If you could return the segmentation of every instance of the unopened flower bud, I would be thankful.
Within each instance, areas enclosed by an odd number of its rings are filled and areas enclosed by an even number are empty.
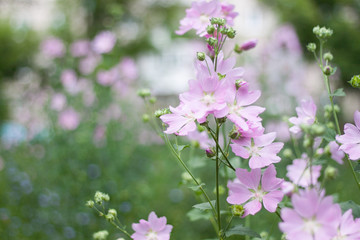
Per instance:
[[[211,37],[206,40],[207,42],[210,46],[214,46],[217,45],[218,42],[216,38],[212,37]]]
[[[149,101],[151,104],[155,104],[157,100],[156,97],[151,97],[149,100]]]
[[[210,19],[211,24],[213,25],[217,25],[224,26],[226,24],[226,20],[222,18],[214,17]]]
[[[232,139],[239,139],[241,136],[241,134],[235,126],[234,125],[232,129],[229,133],[229,137]]]
[[[206,130],[207,129],[203,126],[199,125],[197,125],[197,130],[200,132],[202,132]]]
[[[338,173],[337,169],[331,166],[327,166],[325,170],[325,178],[331,180],[335,179]]]
[[[110,214],[114,216],[115,218],[117,215],[117,211],[114,209],[109,209],[108,212],[108,214]]]
[[[320,135],[324,134],[325,130],[325,127],[321,125],[317,124],[313,124],[315,125],[312,125],[310,130],[312,134],[316,136],[320,136]]]
[[[192,179],[191,175],[187,172],[183,172],[181,176],[181,177],[183,181],[183,182],[188,183],[192,182],[193,179]]]
[[[147,114],[143,114],[142,117],[143,122],[145,123],[149,122],[150,118],[151,117]]]
[[[110,215],[109,213],[105,215],[105,219],[109,221],[109,222],[113,222],[115,219],[115,218],[111,213]]]
[[[315,52],[316,50],[316,44],[314,43],[309,43],[307,46],[307,50],[310,52]]]
[[[197,59],[200,61],[204,61],[206,56],[204,52],[197,52]]]
[[[312,147],[313,143],[313,140],[307,137],[304,139],[303,145],[305,149],[306,148]]]
[[[241,45],[241,49],[244,51],[246,51],[256,47],[258,41],[257,39],[254,39],[250,40],[246,42]]]
[[[211,35],[214,33],[215,29],[216,28],[212,25],[208,25],[206,29],[207,33]]]
[[[333,59],[333,55],[329,52],[328,52],[324,54],[323,58],[327,61],[332,61]]]
[[[333,122],[328,122],[326,125],[326,127],[331,129],[335,129],[335,126]]]
[[[231,211],[234,216],[238,216],[240,217],[244,215],[245,211],[244,207],[241,205],[231,205]]]
[[[97,204],[101,205],[103,201],[109,201],[110,199],[109,195],[101,192],[99,191],[98,190],[95,194],[94,199]]]
[[[225,123],[227,118],[225,117],[220,118],[216,119],[218,120],[218,123],[223,124],[221,123]]]
[[[283,153],[284,157],[288,158],[292,158],[293,157],[293,153],[291,149],[287,148],[285,149],[284,149]]]
[[[96,240],[106,240],[106,238],[107,238],[109,234],[108,231],[104,230],[100,231],[99,231],[93,234],[93,239]]]
[[[353,76],[351,80],[349,82],[352,87],[356,88],[360,88],[360,75],[357,75]]]
[[[170,112],[169,108],[163,108],[165,109],[160,109],[155,111],[154,114],[154,116],[158,118],[162,116],[163,115],[167,114],[171,114],[171,110]]]
[[[324,67],[323,72],[324,74],[328,76],[332,74],[334,70],[333,69],[331,66],[328,65]]]
[[[246,84],[246,82],[242,79],[238,79],[235,81],[235,85],[237,90]]]
[[[313,28],[313,32],[316,36],[318,38],[321,40],[325,40],[332,36],[333,32],[333,30],[329,28],[321,27],[317,26]]]
[[[90,200],[86,202],[86,206],[90,208],[93,208],[94,206],[94,201]]]
[[[209,148],[205,150],[205,152],[208,158],[211,158],[215,156],[215,153],[212,148]]]
[[[236,36],[236,32],[233,28],[229,27],[231,28],[227,29],[226,34],[230,39],[232,39]]]
[[[143,98],[145,98],[151,96],[151,91],[148,89],[140,89],[137,91],[137,95]]]
[[[222,195],[226,192],[224,187],[221,185],[219,185],[219,195]],[[214,188],[213,193],[216,194],[216,188]]]

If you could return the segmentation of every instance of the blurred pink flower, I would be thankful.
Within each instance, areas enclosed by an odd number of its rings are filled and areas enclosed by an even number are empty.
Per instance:
[[[187,136],[189,140],[197,142],[199,144],[200,148],[205,150],[212,146],[216,145],[215,144],[213,140],[208,137],[207,131],[203,131],[201,132],[197,130],[194,131],[190,132],[189,132]]]
[[[128,57],[124,57],[126,58],[123,58],[119,65],[120,69],[120,71],[125,80],[129,81],[127,82],[131,82],[134,80],[138,77],[138,69],[134,60]]]
[[[330,152],[331,154],[331,158],[333,159],[340,164],[343,164],[343,160],[341,160],[345,157],[345,153],[341,150],[339,149],[339,145],[335,142],[337,141],[332,141],[330,142],[329,143]]]
[[[109,86],[115,83],[120,77],[118,69],[116,67],[106,71],[104,70],[98,72],[97,77],[97,82],[102,85],[105,86]]]
[[[305,188],[311,185],[316,185],[317,181],[320,176],[321,166],[319,165],[313,165],[310,172],[310,167],[308,164],[308,160],[306,154],[304,154],[301,159],[294,159],[292,165],[288,165],[287,168],[287,172],[286,176],[295,184]]]
[[[116,36],[113,32],[107,31],[103,31],[96,35],[94,39],[91,44],[92,46],[93,51],[99,54],[109,53],[113,48],[115,45],[117,38],[116,40]]]
[[[78,83],[77,76],[74,70],[70,69],[66,69],[62,71],[61,76],[61,81],[64,87],[67,92],[73,95],[79,92],[79,88]]]
[[[97,55],[93,54],[89,54],[88,56],[80,60],[79,65],[79,71],[84,75],[88,75],[92,73],[95,69],[101,60],[101,57]]]
[[[78,126],[80,122],[80,117],[78,113],[73,109],[71,108],[69,108],[60,113],[58,120],[59,125],[65,130],[75,130]]]
[[[311,125],[315,122],[316,114],[317,107],[316,106],[312,99],[310,98],[310,99],[301,101],[300,107],[296,107],[296,110],[298,117],[292,117],[288,120],[295,126],[293,126],[289,129],[291,133],[298,134],[302,131],[301,130],[300,125]]]
[[[82,57],[87,56],[90,50],[90,42],[87,40],[79,40],[71,44],[71,48],[70,46],[72,56],[75,57]]]
[[[349,155],[349,159],[353,160],[357,160],[360,159],[360,112],[356,111],[354,114],[354,119],[355,125],[348,123],[345,124],[344,129],[344,134],[340,136],[337,136],[336,139],[341,145],[339,149],[340,150],[344,151],[345,153]]]
[[[166,225],[167,221],[166,217],[162,217],[158,218],[155,212],[151,212],[148,217],[148,221],[141,219],[139,223],[134,223],[133,222],[132,227],[135,232],[135,233],[130,236],[134,240],[169,240],[170,238],[170,234],[173,227],[172,225],[167,224]]]
[[[64,56],[66,50],[65,47],[64,43],[59,38],[53,37],[49,37],[48,39],[44,40],[41,44],[41,50],[44,55],[50,58],[60,58]]]
[[[228,2],[221,2],[221,10],[222,14],[225,19],[227,24],[231,26],[235,25],[234,24],[234,20],[238,15],[238,13],[234,11],[235,5],[227,3]]]
[[[64,94],[58,93],[57,93],[53,95],[51,102],[51,109],[58,111],[61,111],[66,105],[67,100]]]
[[[324,197],[324,192],[319,194],[315,188],[310,190],[302,191],[298,194],[293,195],[291,199],[294,209],[284,208],[281,211],[281,216],[284,221],[279,223],[280,230],[286,234],[286,239],[291,240],[330,240],[337,235],[337,226],[341,217],[341,210],[338,204],[333,204],[332,196]]]
[[[251,39],[253,40],[249,40],[243,43],[240,47],[241,50],[243,51],[247,51],[251,49],[256,47],[258,40],[256,39]]]
[[[354,219],[352,215],[352,209],[348,209],[342,216],[339,222],[338,231],[337,235],[333,238],[331,239],[334,240],[356,240],[360,239],[360,218]]]
[[[268,165],[270,166],[266,169],[261,178],[261,169],[252,169],[249,173],[247,170],[239,168],[236,169],[236,174],[237,178],[233,182],[229,181],[228,185],[229,191],[229,195],[227,199],[227,203],[239,205],[246,203],[244,206],[245,211],[243,217],[250,215],[254,215],[261,210],[262,206],[261,203],[263,203],[265,209],[271,212],[275,212],[278,204],[282,199],[284,195],[280,189],[283,179],[276,178],[276,170],[274,165]],[[261,185],[260,182],[260,177],[261,179]]]

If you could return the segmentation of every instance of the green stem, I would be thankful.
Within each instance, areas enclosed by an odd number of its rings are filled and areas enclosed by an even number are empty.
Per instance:
[[[216,148],[216,201],[217,215],[219,234],[219,239],[221,239],[221,224],[220,207],[220,203],[219,198],[220,200],[219,193],[219,147],[218,143],[219,135],[219,124],[217,120],[216,122],[216,143],[217,141]]]

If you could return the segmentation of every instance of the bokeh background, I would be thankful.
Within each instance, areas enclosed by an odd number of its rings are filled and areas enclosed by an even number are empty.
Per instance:
[[[93,232],[103,229],[109,230],[111,240],[120,237],[119,233],[84,205],[98,189],[111,195],[110,206],[118,210],[120,219],[129,226],[153,210],[160,216],[167,216],[168,222],[175,226],[172,239],[205,239],[214,235],[207,221],[191,222],[186,214],[197,200],[182,178],[182,170],[161,140],[141,118],[146,108],[136,93],[139,88],[150,88],[158,100],[151,110],[177,104],[177,94],[187,89],[187,80],[195,76],[193,65],[196,52],[205,49],[205,42],[191,33],[180,36],[174,34],[192,1],[186,0],[11,0],[0,0],[0,235],[2,239],[91,239]],[[352,121],[353,112],[360,107],[359,91],[350,87],[347,82],[360,72],[360,0],[261,0],[257,1],[231,0],[239,14],[235,26],[238,36],[229,42],[226,51],[230,52],[233,45],[254,38],[259,40],[257,47],[252,51],[237,57],[238,63],[246,68],[245,79],[255,88],[262,90],[261,104],[268,110],[262,115],[267,131],[277,131],[279,141],[289,141],[289,134],[282,116],[292,116],[300,99],[311,95],[319,105],[328,103],[320,70],[313,61],[313,56],[305,51],[307,43],[315,41],[312,31],[314,25],[325,25],[333,29],[335,34],[327,44],[334,56],[334,62],[338,69],[331,85],[344,88],[347,96],[337,101],[343,111],[341,122]],[[203,150],[195,149],[189,164],[204,181],[213,179],[207,173],[207,159],[202,156]],[[253,226],[256,231],[264,230],[276,233],[277,225],[269,224],[275,217],[261,211],[261,219],[268,219]],[[334,193],[344,188],[344,181],[332,182],[329,192]],[[349,200],[352,192],[339,194],[339,200]],[[196,140],[190,143],[196,148]]]

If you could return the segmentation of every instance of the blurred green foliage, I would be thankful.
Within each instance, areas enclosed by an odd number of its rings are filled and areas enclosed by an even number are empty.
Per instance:
[[[262,0],[263,3],[273,8],[278,14],[281,20],[292,23],[296,29],[304,50],[307,43],[312,42],[318,43],[312,32],[312,28],[317,25],[329,27],[334,30],[334,34],[327,44],[327,48],[330,49],[334,56],[334,63],[338,66],[341,73],[341,79],[344,85],[349,87],[346,81],[349,81],[353,75],[359,74],[360,56],[360,1],[356,0],[294,0],[290,1],[286,0]],[[313,58],[312,54],[306,54],[312,60]]]

